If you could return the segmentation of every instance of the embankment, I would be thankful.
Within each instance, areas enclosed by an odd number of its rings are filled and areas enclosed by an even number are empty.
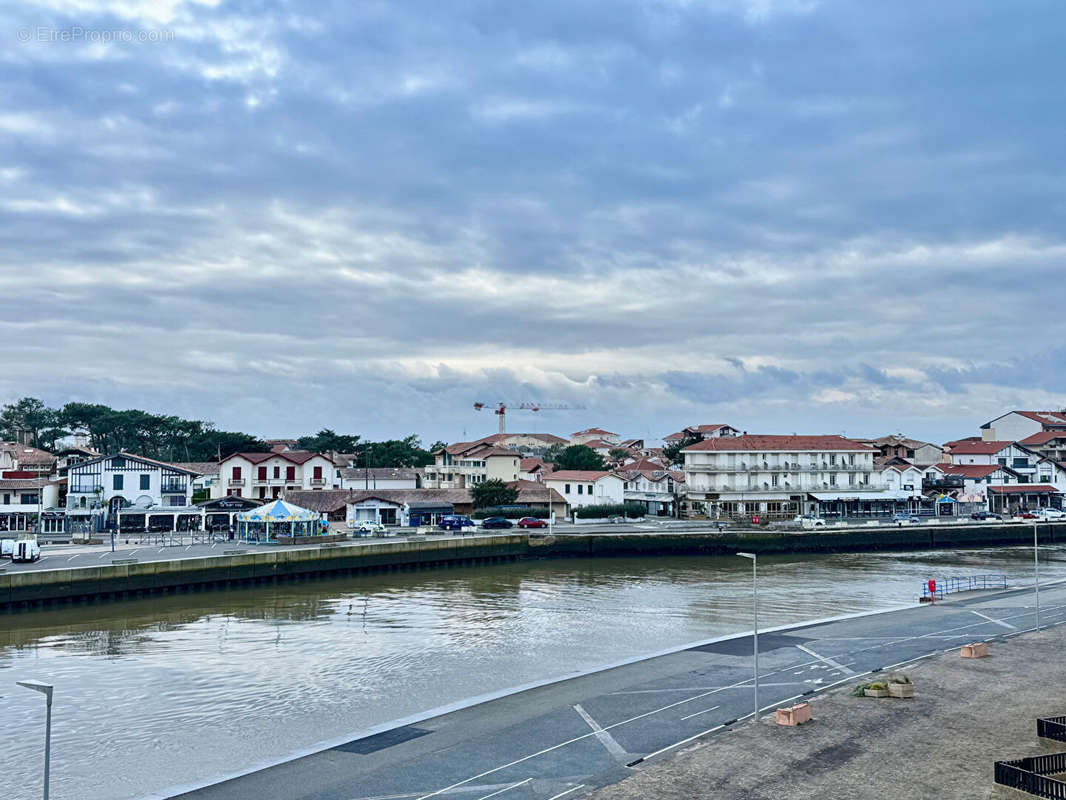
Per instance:
[[[137,596],[154,593],[210,589],[321,576],[490,563],[528,558],[559,558],[681,554],[726,555],[741,550],[766,554],[781,553],[910,550],[1032,544],[1032,525],[979,523],[970,525],[871,527],[779,533],[758,530],[673,533],[604,533],[545,535],[511,534],[411,541],[331,544],[315,549],[250,549],[246,552],[161,561],[131,562],[89,567],[19,571],[0,574],[0,610],[26,609],[46,603]],[[1066,543],[1066,523],[1038,525],[1040,544]]]

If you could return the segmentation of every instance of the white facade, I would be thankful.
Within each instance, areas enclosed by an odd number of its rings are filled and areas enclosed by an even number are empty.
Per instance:
[[[1036,454],[1012,442],[997,441],[989,442],[959,443],[950,453],[950,463],[957,465],[996,465],[1005,466],[1027,477],[1033,478],[1037,472],[1037,462],[1041,459]]]
[[[572,434],[569,441],[570,445],[575,445],[586,444],[596,440],[600,440],[612,446],[617,446],[618,442],[618,434],[598,428],[592,428],[581,431]]]
[[[629,502],[638,502],[644,504],[650,514],[665,516],[672,515],[678,487],[670,473],[664,470],[623,473],[626,479],[624,485],[624,501]]]
[[[321,454],[296,451],[287,451],[280,453],[240,453],[232,455],[220,462],[219,478],[211,487],[211,498],[215,499],[228,495],[239,495],[247,498],[268,500],[279,497],[287,491],[316,490],[339,488],[338,470],[330,459]]]
[[[1027,412],[1011,411],[981,426],[981,437],[987,441],[1006,441],[1017,442],[1034,434],[1046,430],[1066,430],[1066,414],[1059,412]]]
[[[500,480],[505,483],[519,480],[521,456],[516,452],[480,443],[457,443],[435,453],[435,464],[425,467],[424,488],[446,489],[453,488],[470,488],[488,480]]]
[[[191,503],[195,474],[168,464],[128,453],[121,453],[94,459],[70,467],[68,471],[67,512],[97,509],[106,509],[113,511],[126,506],[159,506],[182,507]]]
[[[625,481],[621,476],[607,472],[570,470],[552,473],[544,477],[543,483],[546,487],[557,490],[572,508],[577,508],[590,505],[621,504],[625,498]]]

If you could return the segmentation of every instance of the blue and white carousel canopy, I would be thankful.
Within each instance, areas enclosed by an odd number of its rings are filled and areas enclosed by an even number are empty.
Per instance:
[[[321,516],[316,512],[283,501],[279,499],[253,509],[236,514],[238,521],[255,522],[300,522],[318,520]]]

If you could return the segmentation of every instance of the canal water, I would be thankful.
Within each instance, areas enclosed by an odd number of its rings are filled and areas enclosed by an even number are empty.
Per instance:
[[[54,683],[52,797],[61,800],[139,798],[226,775],[397,719],[509,687],[567,675],[660,650],[751,628],[751,562],[736,558],[690,556],[538,561],[435,571],[370,575],[0,615],[0,798],[18,800],[40,797],[44,711],[42,696],[14,686],[14,680],[32,678]],[[1023,547],[978,550],[781,556],[760,558],[760,622],[763,627],[913,603],[927,578],[1003,572],[1014,586],[1032,581],[1032,551]],[[1041,579],[1066,578],[1066,548],[1045,548]]]

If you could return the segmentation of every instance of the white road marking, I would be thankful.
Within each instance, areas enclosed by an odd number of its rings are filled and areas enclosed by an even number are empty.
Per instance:
[[[580,784],[569,789],[555,795],[547,800],[558,800],[563,797],[579,789],[583,788],[586,784]]]
[[[109,555],[111,555],[110,551],[102,553],[99,557],[99,559],[102,559]]]
[[[594,731],[561,742],[507,763],[488,770],[425,795],[421,795],[417,800],[424,800],[444,793],[486,776],[569,745],[575,742],[583,740],[595,735]],[[748,679],[732,685],[709,691],[670,704],[602,728],[606,731],[647,717],[723,690],[747,684],[752,679]]]
[[[69,562],[78,557],[78,555],[75,555],[70,557],[66,560]]]
[[[611,692],[608,696],[646,694],[697,691],[719,690],[724,689],[737,688],[743,685],[743,683],[726,686],[713,686],[683,687],[656,689],[632,690],[626,690]],[[799,681],[790,681],[781,683],[767,683],[761,682],[759,686],[780,686],[799,685]],[[760,677],[767,677],[771,675],[777,674],[777,672],[760,673]]]
[[[795,645],[798,649],[822,661],[832,667],[847,675],[854,675],[855,671],[830,658],[823,656],[808,648],[802,645]]]
[[[989,621],[1013,630],[1017,630],[1017,627],[1011,624],[995,618],[986,615],[972,609],[967,609],[972,613]]]
[[[720,708],[721,707],[716,705],[707,709],[700,711],[681,717],[681,720],[686,720],[691,718]]]
[[[572,707],[582,718],[596,734],[597,738],[607,751],[622,763],[630,759],[626,750],[606,731],[588,713],[581,704],[577,704]]]
[[[494,797],[503,793],[532,781],[532,777],[531,777],[524,780],[508,786],[507,787],[483,796],[477,800],[488,800],[488,798]]]

